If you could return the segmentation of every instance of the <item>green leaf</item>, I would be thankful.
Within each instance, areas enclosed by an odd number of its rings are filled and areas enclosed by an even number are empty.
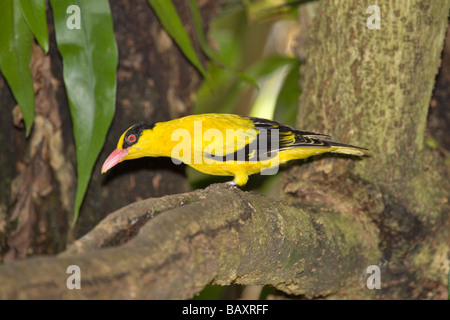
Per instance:
[[[196,103],[194,107],[194,113],[205,113],[209,112],[232,113],[236,112],[235,108],[237,100],[248,86],[249,82],[237,77],[228,71],[211,64],[208,71],[212,85],[212,89],[208,84],[203,84],[197,92]],[[292,66],[297,62],[296,59],[277,56],[272,56],[255,63],[244,72],[254,79],[258,79],[274,72],[278,69],[287,66]]]
[[[291,70],[287,75],[282,88],[279,94],[276,107],[274,116],[274,120],[278,121],[291,126],[294,127],[296,126],[296,122],[298,106],[298,100],[301,93],[300,86],[299,87],[300,75],[299,71],[300,69],[300,62],[296,61],[292,66]]]
[[[255,63],[251,66],[247,72],[249,74],[253,77],[258,78],[263,76],[268,75],[274,72],[280,68],[287,65],[291,65],[291,66],[297,62],[296,58],[291,58],[275,55],[261,60]]]
[[[269,119],[273,119],[277,100],[282,87],[286,78],[286,75],[290,72],[291,65],[285,65],[268,75],[260,79],[260,90],[256,99],[251,109],[250,116],[264,118]]]
[[[16,100],[20,107],[25,123],[27,137],[30,132],[34,119],[35,109],[33,85],[33,81],[29,65],[31,57],[33,35],[24,20],[20,9],[19,2],[12,0],[3,0],[0,4],[0,20],[2,23],[2,28],[0,32],[0,68],[9,85]]]
[[[226,286],[218,285],[208,285],[201,290],[197,295],[193,297],[193,300],[218,300],[222,299],[227,288]]]
[[[229,66],[226,60],[221,57],[219,53],[215,52],[209,45],[207,41],[203,32],[203,28],[201,16],[200,12],[197,5],[197,0],[190,0],[190,9],[192,16],[193,20],[193,24],[197,35],[198,41],[203,52],[212,60],[221,67],[226,69],[231,72],[242,80],[248,83],[258,89],[258,84],[253,78],[248,75],[244,73],[235,71],[232,67]]]
[[[296,59],[274,56],[260,62],[253,66],[251,74],[255,73],[259,75],[260,85],[261,89],[252,107],[250,116],[260,117],[270,119],[276,119],[284,123],[291,122],[292,118],[295,121],[297,106],[297,102],[300,92],[298,84],[299,82],[299,63]]]
[[[54,16],[57,46],[63,58],[64,78],[72,118],[77,154],[77,164],[78,182],[75,203],[74,222],[76,221],[90,178],[93,167],[104,142],[115,111],[116,87],[116,70],[118,62],[118,54],[114,36],[112,19],[109,5],[107,0],[77,0],[73,6],[74,1],[64,0],[51,0]]]
[[[206,72],[201,63],[193,47],[189,37],[171,0],[147,0],[155,12],[165,30],[167,31],[177,44],[181,50],[188,59],[201,73],[206,78]]]
[[[32,32],[42,48],[47,53],[49,48],[49,44],[47,27],[46,12],[46,0],[21,0],[19,1],[23,16]]]
[[[276,18],[279,20],[283,18],[284,19],[296,19],[298,15],[297,10],[298,6],[304,4],[318,0],[242,0],[245,7],[250,20],[255,21],[261,21]]]
[[[211,64],[208,70],[209,77],[212,79],[211,84],[204,82],[197,92],[194,109],[194,113],[206,113],[210,112],[227,113],[235,113],[236,101],[244,89],[248,87],[247,82],[242,81],[233,74],[224,69],[212,64]]]

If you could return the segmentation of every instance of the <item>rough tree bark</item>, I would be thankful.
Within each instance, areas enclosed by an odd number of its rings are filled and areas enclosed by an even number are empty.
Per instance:
[[[379,4],[381,16],[381,30],[366,28],[366,22],[369,16],[366,11],[371,1],[335,1],[320,2],[318,12],[322,19],[315,19],[309,40],[307,62],[301,71],[303,93],[299,102],[298,127],[333,134],[338,140],[370,148],[370,156],[360,161],[345,161],[335,158],[295,167],[285,181],[286,199],[299,203],[325,204],[343,211],[364,211],[380,229],[380,249],[382,253],[383,294],[392,297],[414,298],[444,295],[449,268],[450,238],[448,169],[439,153],[424,147],[428,108],[443,46],[450,3],[446,1],[415,0],[411,1],[387,1]]]
[[[285,178],[285,198],[295,203],[275,202],[262,196],[219,185],[190,193],[137,202],[112,214],[65,252],[57,257],[35,258],[0,266],[0,298],[189,298],[209,283],[270,284],[286,292],[310,297],[323,296],[354,298],[439,298],[439,289],[446,283],[449,247],[449,188],[446,169],[438,155],[424,147],[425,121],[434,78],[438,68],[450,4],[446,1],[392,1],[389,6],[380,5],[382,16],[382,30],[368,30],[365,25],[367,7],[372,3],[333,0],[320,2],[302,73],[303,94],[300,101],[298,127],[330,133],[342,141],[369,147],[372,155],[358,162],[353,159],[324,157],[294,167]],[[365,286],[367,266],[380,263],[382,275],[382,290],[368,290]],[[66,268],[73,263],[81,267],[82,290],[68,290]]]
[[[218,284],[270,284],[292,294],[305,294],[310,297],[332,293],[344,286],[361,289],[365,284],[360,267],[378,262],[377,231],[367,218],[336,217],[280,203],[257,194],[247,193],[223,184],[190,193],[140,201],[111,214],[91,232],[58,257],[29,259],[0,267],[0,298],[26,299],[39,298],[61,299],[74,298],[124,299],[137,298],[159,299],[190,298],[211,281]],[[81,270],[81,290],[68,290],[66,286],[66,268],[71,265],[78,265]]]

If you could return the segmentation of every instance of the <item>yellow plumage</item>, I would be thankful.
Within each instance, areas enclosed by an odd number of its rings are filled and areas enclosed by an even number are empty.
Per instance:
[[[234,182],[241,186],[247,184],[248,176],[269,169],[274,169],[279,165],[295,159],[301,159],[328,152],[363,156],[365,149],[328,140],[330,136],[309,132],[301,131],[271,120],[241,116],[230,114],[211,114],[193,115],[169,121],[152,124],[138,124],[131,127],[121,135],[116,149],[105,162],[102,169],[102,174],[121,161],[145,157],[170,157],[177,162],[183,162],[201,172],[213,175],[234,176]]]

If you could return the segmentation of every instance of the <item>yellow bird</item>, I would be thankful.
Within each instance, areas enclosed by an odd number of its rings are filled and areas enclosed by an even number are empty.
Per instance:
[[[312,132],[301,131],[275,121],[260,118],[240,116],[232,114],[220,114],[213,113],[192,115],[170,121],[151,124],[143,123],[134,125],[124,132],[120,138],[117,147],[104,162],[102,169],[103,174],[121,161],[145,157],[171,157],[175,163],[184,163],[203,173],[224,176],[234,176],[233,184],[242,186],[247,183],[249,175],[261,172],[263,174],[276,174],[279,165],[295,159],[301,159],[328,152],[359,156],[363,156],[366,149],[329,140],[330,136]]]

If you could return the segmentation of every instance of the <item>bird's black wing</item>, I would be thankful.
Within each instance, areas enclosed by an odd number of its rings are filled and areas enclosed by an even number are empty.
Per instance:
[[[242,117],[252,121],[254,125],[254,129],[258,131],[257,137],[248,144],[232,153],[224,155],[216,155],[208,154],[206,156],[212,159],[225,162],[230,160],[237,161],[261,161],[270,159],[276,156],[279,151],[293,148],[306,147],[329,147],[335,144],[327,140],[332,137],[319,133],[298,130],[278,122],[261,118],[251,117]]]
[[[250,117],[243,117],[252,121],[254,125],[254,129],[258,131],[257,137],[242,148],[224,156],[207,155],[211,158],[220,161],[227,161],[231,160],[238,161],[261,161],[270,159],[276,156],[279,151],[291,148],[304,147],[328,147],[331,145],[326,141],[320,139],[329,139],[330,136],[318,133],[297,130],[291,127],[275,121],[260,118]]]
[[[368,150],[368,149],[333,141],[330,140],[331,136],[319,133],[298,130],[291,127],[275,121],[260,118],[248,117],[255,124],[255,128],[259,130],[261,135],[261,130],[266,130],[269,132],[269,136],[277,133],[279,137],[279,143],[278,147],[274,146],[270,151],[272,152],[301,147],[323,147],[327,148],[332,147],[346,147],[364,150]]]
[[[265,135],[267,136],[266,140],[271,142],[268,146],[267,152],[271,153],[292,148],[305,147],[330,147],[330,141],[326,141],[332,137],[320,133],[298,130],[283,124],[276,121],[259,118],[247,117],[254,122],[255,127],[259,132],[260,140]]]

